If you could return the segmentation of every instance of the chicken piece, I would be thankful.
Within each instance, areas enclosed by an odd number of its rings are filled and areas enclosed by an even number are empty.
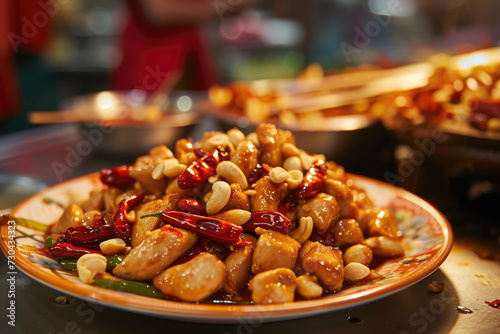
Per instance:
[[[116,266],[112,273],[125,279],[138,280],[140,281],[152,279],[175,261],[179,257],[188,250],[198,241],[199,237],[194,233],[178,228],[173,228],[169,224],[159,229],[155,230],[136,247],[132,249],[122,262]]]
[[[340,211],[340,216],[343,218],[351,218],[357,211],[352,207],[353,199],[353,193],[351,189],[344,183],[338,180],[327,179],[324,184],[322,190],[324,192],[335,197],[339,205]]]
[[[181,194],[175,193],[171,193],[173,194],[168,194],[164,195],[162,199],[166,204],[165,210],[178,210],[178,202],[183,198],[184,198]]]
[[[327,177],[330,179],[337,180],[341,181],[345,183],[347,179],[344,168],[343,166],[339,165],[332,161],[327,161],[326,164],[328,168],[327,171]]]
[[[137,180],[135,187],[137,191],[143,192],[146,194],[151,194],[160,195],[164,193],[167,186],[167,179],[163,178],[159,180],[154,180],[152,177],[152,172],[158,165],[163,160],[149,156],[144,156],[138,158],[133,166],[130,171],[130,176]]]
[[[278,206],[285,196],[287,191],[287,185],[285,182],[277,184],[272,182],[268,175],[256,182],[254,189],[256,193],[250,199],[251,203],[252,211],[262,211],[267,210],[274,211],[278,211]]]
[[[323,293],[323,288],[318,284],[318,280],[315,276],[308,274],[304,274],[297,277],[297,287],[296,292],[301,296],[308,299],[312,298],[316,298],[320,297]]]
[[[339,218],[340,209],[337,201],[334,196],[323,193],[319,193],[304,201],[305,203],[297,207],[297,218],[308,217],[308,216],[312,218],[314,227],[317,233],[321,235],[325,233],[336,223]]]
[[[364,226],[366,235],[370,237],[375,236],[384,236],[392,238],[398,238],[400,234],[397,220],[394,215],[390,210],[386,209],[373,209],[365,212],[365,213],[360,219],[360,225]]]
[[[155,159],[165,160],[173,157],[174,156],[172,152],[167,146],[163,145],[159,145],[159,146],[153,148],[149,150],[149,156]]]
[[[147,217],[141,218],[142,216],[163,211],[169,209],[169,206],[167,202],[162,200],[154,200],[141,205],[139,207],[136,211],[136,220],[132,227],[131,242],[131,246],[134,247],[138,246],[146,237],[148,233],[158,228],[161,223],[161,219],[158,217]]]
[[[295,139],[292,133],[288,130],[276,129],[275,125],[271,124],[262,124],[257,127],[256,131],[257,137],[262,147],[262,151],[260,155],[260,159],[261,163],[265,163],[273,167],[283,166],[282,165],[283,160],[281,148],[284,143],[290,143],[295,144]]]
[[[187,139],[182,138],[182,139],[177,140],[175,147],[175,157],[179,162],[179,163],[183,164],[187,166],[191,165],[193,162],[197,160],[196,154],[194,152],[194,148],[193,143],[191,138]]]
[[[91,210],[86,212],[85,212],[82,217],[82,219],[80,225],[85,226],[94,226],[95,224],[95,215],[97,214],[101,214],[101,212],[97,210]]]
[[[225,150],[229,142],[229,138],[224,132],[218,131],[210,131],[208,132],[204,132],[203,137],[198,140],[198,141],[194,143],[194,148],[200,148],[206,152],[211,152],[213,149],[218,148]]]
[[[238,183],[234,183],[230,185],[231,191],[230,197],[228,202],[221,211],[226,211],[234,209],[249,210],[250,210],[250,201],[247,195],[243,193],[243,191]]]
[[[224,286],[224,291],[230,294],[237,295],[247,284],[251,273],[252,259],[257,239],[249,234],[242,234],[242,239],[252,242],[252,244],[242,247],[235,248],[235,250],[229,254],[225,261],[227,280]]]
[[[248,140],[240,142],[236,148],[236,150],[230,161],[237,165],[243,172],[247,179],[249,178],[253,170],[257,166],[259,155],[259,151],[253,142]]]
[[[175,178],[170,181],[165,191],[166,196],[167,195],[174,195],[182,197],[193,197],[198,188],[196,188],[180,189],[178,183],[178,178]]]
[[[76,226],[80,226],[82,224],[83,212],[81,208],[76,204],[71,204],[66,208],[61,216],[55,225],[51,229],[51,233],[64,233],[68,228]]]
[[[101,190],[96,192],[92,192],[89,199],[83,204],[82,203],[81,209],[85,212],[96,210],[102,211],[104,208],[104,190]]]
[[[152,280],[155,287],[162,291],[163,294],[177,298],[184,301],[195,302],[203,300],[216,292],[222,288],[226,280],[226,269],[224,263],[218,259],[215,255],[209,253],[203,252],[189,261],[169,268]]]
[[[252,301],[258,304],[279,304],[293,302],[297,281],[296,276],[292,270],[287,268],[280,268],[272,270],[259,273],[250,280],[249,284],[249,288],[251,291],[251,297]]]
[[[279,232],[271,230],[265,230],[257,227],[256,232],[259,236],[252,260],[252,273],[256,274],[261,272],[278,268],[294,268],[297,258],[298,252],[301,246],[299,242],[288,236]]]
[[[340,290],[342,286],[344,275],[342,252],[337,249],[325,246],[318,242],[307,241],[300,250],[299,255],[299,261],[304,271],[317,277],[320,284],[326,291],[333,292]]]
[[[117,204],[116,199],[121,195],[122,195],[123,191],[122,189],[115,187],[108,187],[104,189],[103,197],[104,205],[104,209],[109,213],[114,213],[116,209],[119,202]]]
[[[342,219],[337,221],[330,230],[334,236],[334,245],[338,247],[342,247],[350,245],[362,243],[364,239],[363,234],[356,220],[352,219]]]

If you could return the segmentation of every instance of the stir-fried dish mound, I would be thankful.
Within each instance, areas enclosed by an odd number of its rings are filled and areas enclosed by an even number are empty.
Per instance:
[[[275,304],[315,298],[334,293],[346,287],[379,279],[380,275],[371,268],[377,258],[400,256],[404,254],[396,219],[389,209],[374,207],[365,192],[355,186],[342,167],[320,155],[312,155],[298,148],[291,131],[276,129],[275,125],[263,124],[247,136],[235,128],[227,132],[208,132],[197,142],[187,139],[178,140],[173,151],[163,145],[151,149],[148,155],[137,158],[134,165],[101,170],[100,178],[105,187],[92,193],[84,203],[70,205],[52,227],[46,241],[48,252],[66,269],[74,270],[83,282],[148,296],[190,302],[206,302]]]

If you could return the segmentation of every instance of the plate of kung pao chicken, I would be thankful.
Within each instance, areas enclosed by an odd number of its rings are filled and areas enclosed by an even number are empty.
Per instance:
[[[163,145],[152,148],[147,155],[138,157],[133,165],[106,169],[58,184],[29,198],[17,206],[1,223],[1,246],[8,259],[29,276],[55,289],[81,299],[129,311],[173,319],[203,322],[236,323],[239,316],[258,317],[263,321],[275,321],[315,315],[369,302],[404,289],[435,271],[448,255],[452,242],[452,231],[446,219],[439,211],[422,199],[400,188],[372,179],[347,173],[343,167],[319,154],[310,154],[302,149],[290,131],[279,129],[271,124],[262,124],[246,136],[237,127],[226,132],[206,132],[200,140],[180,139],[171,149]]]

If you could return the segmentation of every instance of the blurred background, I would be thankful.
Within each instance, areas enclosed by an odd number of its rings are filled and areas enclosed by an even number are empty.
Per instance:
[[[199,24],[203,38],[213,51],[219,84],[240,80],[295,78],[308,63],[319,63],[325,70],[346,68],[366,64],[388,67],[421,61],[433,54],[441,52],[452,54],[462,51],[497,45],[500,38],[500,25],[498,21],[500,2],[490,0],[448,0],[439,2],[427,0],[330,0],[296,1],[272,0],[253,3],[235,16],[234,2],[221,0],[219,6],[212,5],[220,12]],[[44,34],[43,40],[36,50],[37,60],[33,59],[33,50],[23,51],[24,41],[17,41],[22,50],[15,53],[15,70],[20,80],[18,87],[21,92],[21,110],[56,110],[60,101],[78,95],[112,89],[110,76],[123,59],[123,51],[120,47],[120,39],[127,24],[130,8],[124,0],[57,0],[50,7],[46,1],[47,10],[31,1],[31,13],[11,8],[41,31],[36,35]],[[38,9],[50,15],[50,22],[39,29],[36,20],[43,20],[43,14],[36,15]],[[18,126],[12,125],[2,127],[2,133],[20,130],[29,125],[22,121]],[[19,21],[16,36],[22,36],[23,21]]]
[[[252,0],[180,1],[166,1],[163,7],[155,0],[22,0],[2,4],[3,21],[0,33],[8,37],[3,40],[1,56],[0,141],[0,167],[7,173],[39,176],[53,183],[120,161],[131,162],[136,153],[129,142],[120,149],[95,149],[88,157],[105,152],[105,157],[78,163],[61,175],[54,172],[54,167],[33,166],[25,162],[34,146],[54,161],[64,159],[66,140],[73,145],[83,138],[80,127],[59,127],[35,125],[28,120],[29,113],[35,111],[52,111],[75,108],[74,98],[111,90],[144,89],[148,94],[159,88],[205,92],[215,85],[222,87],[238,82],[275,79],[293,80],[301,76],[309,64],[310,75],[319,70],[319,76],[366,68],[387,69],[426,61],[436,54],[454,55],[500,45],[500,2],[491,0],[315,0],[311,1],[285,0],[256,1]],[[471,139],[466,137],[464,146],[445,147],[445,151],[426,160],[426,164],[397,184],[423,194],[433,194],[437,188],[452,191],[457,186],[462,193],[468,194],[471,176],[451,187],[449,179],[472,170],[474,179],[480,170],[489,183],[480,185],[477,191],[496,189],[498,158],[498,139],[480,144],[486,151],[478,151],[478,145],[468,146]],[[372,126],[370,131],[358,137],[317,139],[305,136],[303,142],[341,142],[345,149],[340,155],[332,151],[331,157],[354,172],[389,181],[387,174],[401,176],[400,164],[411,158],[412,138],[409,142]],[[196,116],[200,120],[195,137],[203,129],[210,129],[221,124]],[[184,98],[183,104],[176,103],[181,111],[191,108],[194,97]],[[156,67],[157,61],[170,57],[173,65],[167,69]],[[446,160],[435,162],[447,167],[425,169],[438,156],[447,156]],[[161,43],[164,47],[183,51],[156,53],[151,51]],[[422,187],[420,172],[433,181],[434,187]],[[248,126],[248,120],[238,119],[227,126]],[[134,91],[134,103],[144,103],[145,97]],[[58,139],[61,147],[60,159],[52,146]],[[109,96],[100,94],[100,106],[110,102]],[[146,136],[128,132],[116,140],[123,141],[125,137]],[[106,163],[110,153],[124,153]],[[365,101],[361,101],[357,109],[365,107]],[[358,147],[345,145],[357,141]],[[187,136],[186,131],[174,136]],[[462,163],[465,155],[469,163]]]

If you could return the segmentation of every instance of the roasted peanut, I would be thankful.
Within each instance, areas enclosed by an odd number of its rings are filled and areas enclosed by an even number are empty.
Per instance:
[[[238,183],[243,191],[245,189],[248,187],[248,183],[244,173],[242,171],[237,165],[232,162],[228,161],[224,161],[219,163],[216,169],[217,174],[222,177],[226,179],[230,184],[234,183]]]
[[[382,236],[372,237],[365,239],[363,243],[367,246],[370,247],[374,255],[386,257],[400,256],[404,255],[404,249],[401,243],[397,240]]]
[[[300,156],[301,165],[304,171],[305,170],[309,170],[315,161],[315,158],[312,156],[306,153],[301,153]]]
[[[228,202],[231,195],[231,188],[229,184],[223,181],[219,181],[214,183],[212,187],[212,194],[206,205],[207,214],[212,215],[218,213]]]
[[[299,157],[302,153],[303,151],[297,148],[294,144],[290,143],[286,142],[288,143],[284,143],[281,148],[282,150],[282,154],[287,157]]]
[[[220,219],[227,221],[236,225],[240,226],[244,224],[250,220],[251,216],[251,212],[246,210],[237,209],[234,209],[230,210],[217,213],[214,217]]]
[[[128,250],[130,250],[130,247],[127,247],[125,242],[120,238],[115,238],[100,242],[99,247],[104,254],[107,255],[111,255],[122,254],[126,252]]]
[[[360,263],[354,262],[350,263],[344,267],[344,279],[348,281],[359,281],[367,277],[370,273],[370,269],[364,265]]]
[[[245,140],[245,135],[239,130],[235,128],[233,128],[227,132],[227,135],[229,139],[230,143],[231,143],[235,146],[233,147],[237,147],[238,144],[244,140]]]
[[[288,171],[295,170],[303,171],[302,170],[302,164],[300,158],[296,156],[292,156],[285,159],[283,163],[283,168]]]
[[[204,141],[202,145],[202,149],[208,152],[212,151],[214,148],[221,147],[225,147],[229,142],[229,136],[223,133],[216,133],[216,134],[208,138]]]
[[[103,256],[99,254],[85,254],[78,259],[77,264],[77,269],[79,278],[83,283],[90,284],[93,280],[96,274],[101,272],[105,272],[107,265],[107,259]]]
[[[269,172],[269,177],[271,181],[278,184],[281,183],[285,182],[290,176],[290,174],[284,169],[280,167],[273,167]]]
[[[303,180],[303,174],[301,171],[297,170],[291,170],[287,173],[289,173],[289,177],[286,181],[287,185],[288,185],[288,189],[293,190],[299,187]]]
[[[153,180],[159,180],[163,178],[164,176],[163,172],[164,168],[164,162],[166,161],[161,161],[153,170],[151,176]]]
[[[183,164],[180,164],[178,160],[174,158],[172,158],[164,161],[163,165],[164,165],[163,169],[163,173],[166,177],[170,178],[174,178],[178,176],[187,166]]]
[[[344,252],[343,256],[344,264],[348,264],[352,262],[357,262],[367,266],[370,264],[373,258],[373,253],[371,249],[367,246],[362,244],[357,244],[350,247]]]
[[[323,292],[323,289],[319,283],[317,277],[309,274],[305,274],[297,277],[297,283],[296,292],[300,295],[305,298],[317,298],[321,296]]]
[[[258,147],[260,146],[260,142],[259,141],[256,133],[254,131],[246,136],[246,140],[252,141],[254,145]]]

